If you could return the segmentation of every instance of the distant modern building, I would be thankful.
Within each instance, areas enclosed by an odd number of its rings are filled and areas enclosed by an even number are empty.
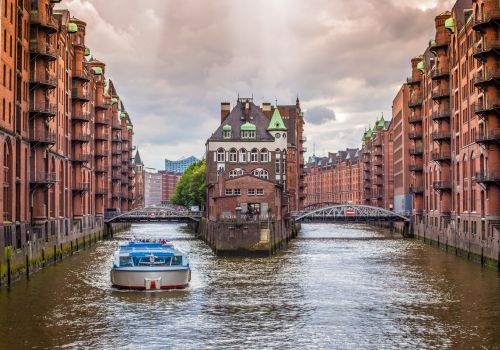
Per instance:
[[[169,172],[173,172],[178,174],[182,174],[191,164],[196,163],[200,160],[193,156],[191,156],[187,158],[174,161],[174,160],[165,159],[165,171]]]
[[[145,200],[145,206],[157,205],[161,205],[162,193],[162,174],[155,169],[146,167],[144,169],[144,174],[145,188],[144,192]]]

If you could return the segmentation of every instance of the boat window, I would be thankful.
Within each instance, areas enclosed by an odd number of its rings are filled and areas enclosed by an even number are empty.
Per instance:
[[[136,266],[168,266],[170,265],[171,257],[161,257],[153,256],[155,257],[149,256],[145,256],[147,257],[133,258],[134,264]]]
[[[127,256],[123,257],[120,257],[119,264],[120,267],[133,266],[133,263],[131,258]]]
[[[172,257],[172,262],[171,264],[172,266],[177,265],[182,265],[182,256],[176,256]]]

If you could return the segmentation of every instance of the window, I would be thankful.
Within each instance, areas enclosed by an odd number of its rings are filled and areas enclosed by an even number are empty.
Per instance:
[[[237,188],[233,190],[233,194],[236,195],[241,195],[241,190],[238,188]]]
[[[223,138],[226,139],[230,139],[231,137],[231,130],[223,130]]]
[[[218,151],[217,149],[217,162],[225,162],[225,153],[223,149],[219,149]]]
[[[232,178],[243,175],[244,173],[243,169],[239,168],[238,168],[231,170],[229,173],[229,177]]]
[[[256,149],[252,149],[251,154],[251,162],[258,162],[258,150]]]
[[[269,162],[269,154],[267,149],[262,149],[260,155],[260,161],[263,163],[265,163]]]
[[[269,175],[268,171],[264,170],[265,169],[257,168],[259,169],[255,169],[252,171],[252,175],[255,176],[259,177],[263,179],[268,179]]]
[[[255,189],[248,189],[247,192],[248,195],[251,196],[255,195]]]
[[[275,172],[276,174],[280,174],[280,169],[281,163],[280,165],[280,160],[278,157],[275,161]]]
[[[239,155],[239,162],[242,163],[246,163],[248,161],[247,157],[247,153],[246,149],[242,148],[241,150],[240,148]]]
[[[226,188],[225,191],[225,195],[232,195],[233,194],[233,190],[231,189]]]
[[[236,162],[237,160],[237,153],[236,148],[235,150],[234,148],[229,151],[229,162]]]
[[[264,195],[264,191],[261,187],[260,189],[256,189],[256,195],[260,196]]]
[[[241,131],[241,138],[244,139],[255,139],[256,137],[256,131]]]

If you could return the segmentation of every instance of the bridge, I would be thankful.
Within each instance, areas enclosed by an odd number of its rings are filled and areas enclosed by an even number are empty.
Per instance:
[[[410,223],[410,218],[404,216],[382,208],[365,205],[359,205],[339,204],[337,205],[332,205],[319,208],[314,208],[310,210],[305,210],[292,213],[292,217],[295,222],[363,222],[367,223],[374,222],[395,222]]]
[[[178,209],[170,207],[145,207],[105,218],[105,223],[109,224],[114,223],[125,223],[158,222],[172,222],[179,223],[198,222],[203,214],[200,212],[194,212],[183,209]]]

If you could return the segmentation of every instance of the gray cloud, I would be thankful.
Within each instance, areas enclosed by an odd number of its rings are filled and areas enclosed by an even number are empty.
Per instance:
[[[334,121],[336,120],[336,116],[334,111],[326,107],[322,106],[317,106],[319,107],[314,107],[309,109],[306,111],[307,117],[307,122],[313,124],[321,124],[325,123],[329,121]]]
[[[147,165],[162,168],[164,158],[174,159],[191,154],[199,156],[204,153],[204,143],[218,124],[220,100],[229,100],[234,104],[237,94],[257,96],[260,102],[277,100],[281,103],[294,103],[297,92],[306,111],[306,134],[317,150],[335,151],[342,148],[359,146],[362,130],[382,112],[388,117],[394,95],[410,71],[410,59],[424,50],[427,42],[434,34],[434,16],[452,5],[448,0],[355,0],[351,1],[335,0],[263,0],[247,1],[239,0],[185,1],[165,0],[94,0],[66,0],[57,6],[69,8],[73,15],[87,22],[87,42],[95,57],[107,63],[107,73],[115,82],[135,125],[135,140]],[[326,108],[336,112],[327,118],[320,112]]]

